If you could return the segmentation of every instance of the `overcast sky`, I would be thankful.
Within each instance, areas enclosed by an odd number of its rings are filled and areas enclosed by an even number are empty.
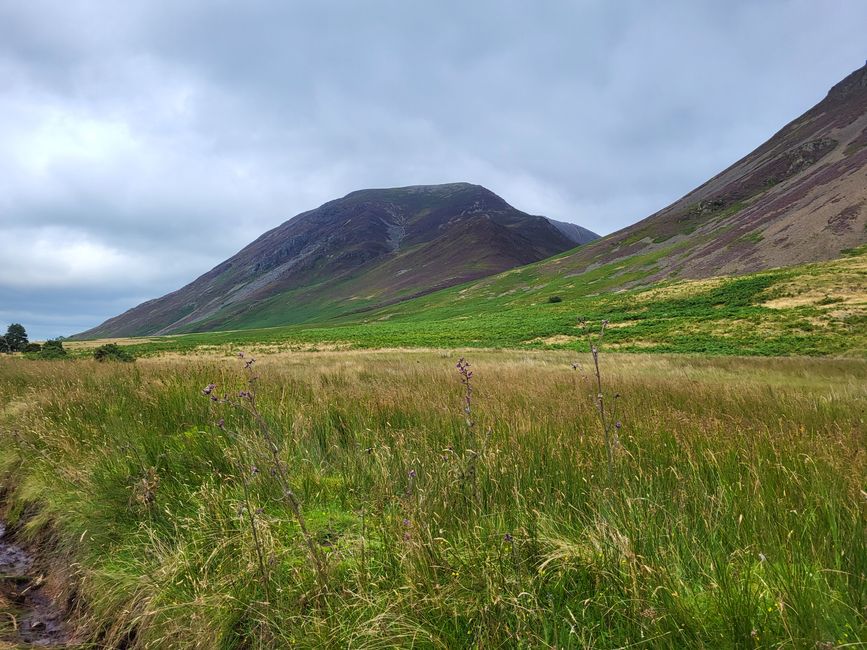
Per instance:
[[[160,0],[105,2],[0,0],[0,325],[21,321],[34,339],[76,333],[145,300],[179,288],[289,217],[359,188],[462,181],[483,184],[522,210],[578,223],[606,235],[666,205],[757,146],[786,123],[822,99],[831,85],[865,62],[867,3],[862,0],[627,1],[507,0],[204,1]]]

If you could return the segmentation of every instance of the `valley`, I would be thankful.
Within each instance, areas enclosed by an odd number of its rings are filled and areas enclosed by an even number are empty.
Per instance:
[[[725,276],[701,280],[674,280],[642,284],[656,269],[654,255],[638,256],[625,263],[615,262],[577,276],[569,271],[564,257],[528,266],[475,283],[462,285],[359,316],[336,318],[330,323],[120,340],[123,345],[138,354],[229,352],[237,346],[267,352],[322,348],[452,348],[465,347],[587,350],[587,332],[578,321],[607,319],[612,323],[605,340],[611,350],[640,352],[670,352],[719,355],[836,355],[864,357],[867,347],[867,250],[861,247],[836,260],[736,276]],[[73,353],[84,355],[103,341],[73,341],[66,344]],[[621,289],[625,280],[639,285],[634,289]]]
[[[0,353],[0,648],[431,648],[801,648],[815,650],[863,647],[867,641],[867,133],[866,65],[834,85],[823,99],[745,156],[663,209],[601,238],[583,226],[521,211],[483,185],[461,182],[360,189],[295,215],[175,291],[141,302],[128,275],[103,283],[103,304],[124,311],[83,332],[38,343],[28,339],[23,323],[10,323]],[[83,236],[61,252],[89,282],[100,282],[94,246]],[[40,231],[37,248],[45,266],[55,254]],[[181,92],[172,117],[181,121],[192,98]],[[251,167],[236,160],[231,178],[242,183]],[[541,196],[516,182],[516,196]],[[43,282],[42,266],[21,276]]]

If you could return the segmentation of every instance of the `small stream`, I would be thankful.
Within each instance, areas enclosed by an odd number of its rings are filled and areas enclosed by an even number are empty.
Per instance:
[[[10,643],[22,648],[33,647],[57,647],[69,644],[69,637],[65,627],[62,612],[45,592],[38,577],[33,575],[33,559],[25,550],[9,541],[6,536],[6,525],[0,520],[0,647]]]

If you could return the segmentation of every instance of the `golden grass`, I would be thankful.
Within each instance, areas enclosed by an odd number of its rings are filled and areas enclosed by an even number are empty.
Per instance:
[[[653,302],[661,300],[669,300],[693,296],[714,289],[732,280],[731,276],[722,276],[707,279],[693,280],[685,280],[662,286],[638,293],[633,298],[638,302]]]
[[[855,307],[859,313],[863,313],[867,307],[867,256],[862,255],[809,266],[814,272],[796,276],[792,281],[781,284],[774,288],[774,293],[782,293],[782,296],[765,301],[762,305],[775,309],[783,309],[808,306],[832,309],[842,306]],[[823,305],[828,299],[833,299],[834,303]]]
[[[554,336],[542,337],[537,337],[524,342],[529,344],[540,343],[547,345],[566,345],[580,340],[578,336],[562,335],[552,335]]]
[[[0,407],[26,399],[27,409],[6,412],[0,423],[3,444],[0,455],[14,504],[41,505],[31,527],[48,526],[73,554],[92,626],[112,643],[136,629],[134,647],[469,647],[624,647],[641,638],[663,640],[657,647],[753,647],[753,628],[772,646],[807,647],[865,630],[857,599],[863,542],[863,480],[867,467],[863,414],[867,401],[867,360],[716,357],[603,353],[604,393],[620,393],[616,480],[606,478],[590,359],[571,351],[423,350],[278,351],[256,359],[258,398],[264,416],[284,442],[285,461],[317,535],[328,535],[329,593],[318,592],[296,531],[266,470],[250,479],[273,588],[267,603],[255,559],[255,542],[238,514],[243,495],[238,477],[253,462],[266,469],[262,439],[243,418],[210,403],[200,391],[211,380],[229,395],[245,386],[236,359],[216,349],[200,355],[152,357],[128,365],[0,359]],[[473,363],[473,431],[460,410],[464,394],[454,363],[463,355]],[[152,507],[140,499],[142,482],[152,470],[160,479]],[[219,416],[240,435],[230,438],[213,424]],[[463,463],[481,452],[470,484]]]
[[[119,345],[132,345],[156,341],[160,339],[153,337],[120,337],[116,338],[108,338],[88,340],[76,340],[64,341],[63,346],[71,351],[90,350],[103,345],[113,343]]]

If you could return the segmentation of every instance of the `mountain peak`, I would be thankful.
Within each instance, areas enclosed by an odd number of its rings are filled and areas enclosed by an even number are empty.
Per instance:
[[[356,190],[346,195],[343,199],[355,198],[360,196],[379,195],[386,197],[392,197],[400,195],[413,196],[413,195],[446,196],[457,192],[474,191],[481,191],[492,194],[494,193],[482,186],[465,182],[453,182],[455,183],[433,184],[415,185],[386,188],[371,188]]]
[[[867,62],[865,65],[854,71],[830,89],[828,93],[828,99],[835,101],[845,101],[850,99],[854,96],[867,92]]]

